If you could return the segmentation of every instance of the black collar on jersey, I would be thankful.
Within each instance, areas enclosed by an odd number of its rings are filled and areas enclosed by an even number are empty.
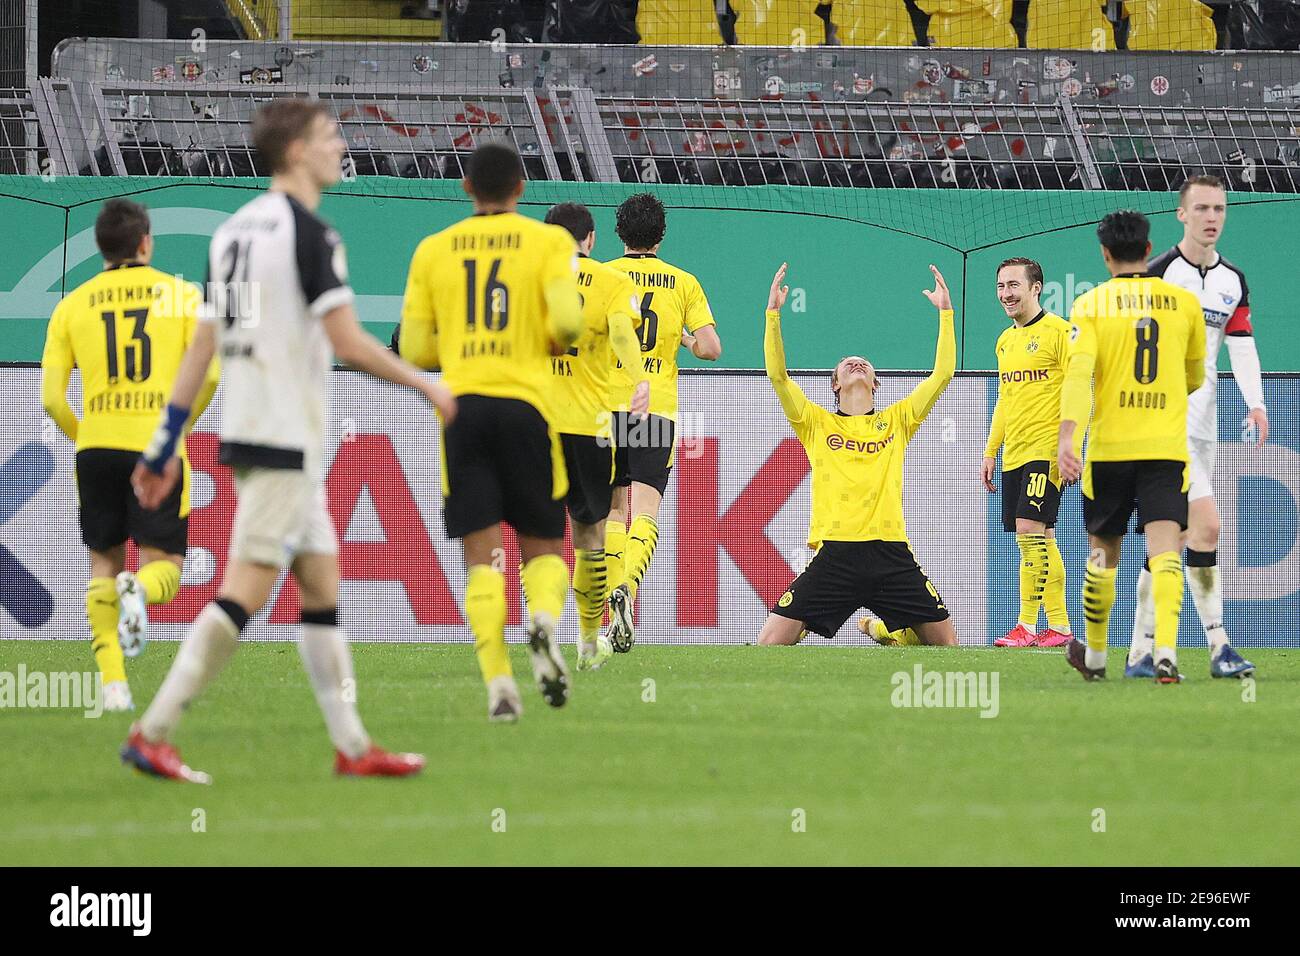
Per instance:
[[[1215,255],[1215,261],[1207,266],[1200,266],[1192,262],[1183,252],[1180,244],[1176,244],[1174,250],[1178,256],[1198,270],[1203,277],[1222,263],[1222,257],[1216,250]]]
[[[1143,271],[1138,272],[1118,274],[1114,278],[1149,278],[1151,277],[1150,273]]]
[[[856,415],[851,415],[842,411],[841,409],[837,408],[834,413],[835,415],[843,417],[860,417],[869,415],[873,415],[877,413],[876,409],[874,407],[867,412]]]
[[[655,253],[625,253],[623,258],[641,259],[644,258],[658,258]]]
[[[132,260],[106,266],[104,271],[110,271],[127,268],[146,267],[147,264]]]
[[[482,217],[506,214],[513,211],[511,210],[497,210],[493,211],[474,211],[473,216]]]
[[[579,251],[577,255],[581,258],[589,258],[589,254]]]
[[[1040,309],[1040,312],[1035,317],[1025,324],[1022,328],[1028,328],[1042,319],[1046,314],[1046,309]]]

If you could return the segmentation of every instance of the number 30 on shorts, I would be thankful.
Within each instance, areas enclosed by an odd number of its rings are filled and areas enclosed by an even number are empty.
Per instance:
[[[1048,475],[1044,472],[1039,472],[1030,475],[1027,484],[1026,492],[1028,497],[1033,498],[1041,498],[1045,496],[1048,478]]]

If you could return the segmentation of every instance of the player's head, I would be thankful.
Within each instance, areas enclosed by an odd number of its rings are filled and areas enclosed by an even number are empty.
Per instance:
[[[1143,214],[1134,210],[1118,210],[1104,217],[1098,227],[1097,233],[1102,249],[1103,259],[1113,274],[1129,271],[1140,271],[1132,267],[1140,266],[1144,268],[1152,247],[1149,240],[1150,224]]]
[[[1000,263],[997,272],[997,295],[1007,315],[1012,318],[1033,318],[1040,309],[1039,298],[1043,289],[1044,277],[1041,265],[1035,260],[1024,257],[1011,257]]]
[[[518,153],[509,145],[501,142],[488,142],[477,147],[467,162],[463,185],[465,192],[475,200],[477,206],[496,208],[512,208],[524,191],[524,169]]]
[[[1211,175],[1198,175],[1189,178],[1181,188],[1177,217],[1184,225],[1184,240],[1213,248],[1221,235],[1226,217],[1227,192],[1223,182],[1219,177]]]
[[[346,147],[337,123],[324,102],[299,98],[287,98],[273,101],[261,107],[254,116],[252,133],[253,143],[261,161],[261,170],[275,176],[286,176],[305,181],[311,188],[320,189],[336,184],[341,179],[341,166]]]
[[[95,237],[96,243],[106,263],[114,266],[129,262],[147,265],[151,259],[153,249],[150,222],[146,208],[142,205],[123,198],[115,198],[107,201],[102,206],[95,223]]]
[[[836,399],[837,406],[839,406],[845,390],[856,388],[867,388],[873,396],[879,384],[874,367],[868,360],[860,356],[852,355],[841,359],[832,372],[831,387]]]
[[[666,230],[666,214],[662,202],[651,193],[638,193],[627,198],[618,208],[616,216],[616,232],[628,251],[643,252],[656,252],[664,237]]]
[[[595,242],[595,226],[593,216],[584,204],[573,202],[562,202],[552,207],[545,216],[546,223],[563,227],[571,234],[584,254],[589,254]]]

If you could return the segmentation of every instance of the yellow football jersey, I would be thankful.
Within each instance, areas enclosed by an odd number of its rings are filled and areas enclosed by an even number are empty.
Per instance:
[[[1011,471],[1031,461],[1048,460],[1055,467],[1061,391],[1068,359],[1070,325],[1057,315],[1043,311],[1023,326],[1011,325],[1000,334],[996,346],[999,380],[998,398],[985,455],[996,457],[999,445],[1003,446],[1003,471]]]
[[[830,411],[805,399],[800,417],[789,419],[808,457],[812,471],[811,512],[808,543],[815,550],[824,540],[847,541],[908,541],[902,507],[903,467],[906,447],[923,420],[914,416],[910,399],[899,400],[881,411],[851,416]]]
[[[169,398],[182,357],[194,335],[202,294],[198,286],[148,266],[130,264],[104,270],[66,295],[50,318],[42,362],[45,391],[65,390],[72,367],[80,368],[82,384],[82,416],[76,428],[76,447],[141,451],[148,445]],[[184,456],[185,442],[180,442],[177,451]]]
[[[678,399],[678,357],[683,331],[693,333],[706,326],[716,324],[700,284],[693,275],[648,253],[633,253],[611,261],[608,265],[628,275],[639,293],[642,324],[639,331],[644,375],[650,382],[649,413],[676,420]],[[616,372],[611,378],[611,401],[613,409],[627,409],[632,385],[628,376]]]
[[[1069,354],[1091,355],[1095,360],[1092,418],[1088,436],[1088,461],[1166,460],[1188,461],[1187,424],[1187,362],[1205,359],[1205,318],[1197,295],[1158,278],[1143,275],[1116,277],[1077,297],[1071,310],[1072,338]],[[1073,418],[1068,409],[1062,408],[1063,417]]]
[[[616,360],[609,339],[609,320],[620,313],[631,317],[634,328],[640,325],[640,297],[630,278],[626,274],[585,256],[580,256],[578,271],[578,288],[583,305],[584,333],[564,355],[551,357],[552,383],[549,398],[554,426],[562,433],[591,436],[608,436],[610,432],[610,378]]]
[[[561,227],[545,224],[510,211],[493,214],[475,214],[421,241],[412,258],[402,309],[402,336],[436,336],[438,357],[444,381],[455,395],[473,394],[527,401],[547,415],[546,393],[551,386],[550,351],[545,290],[555,279],[576,276],[578,251],[570,234]]]

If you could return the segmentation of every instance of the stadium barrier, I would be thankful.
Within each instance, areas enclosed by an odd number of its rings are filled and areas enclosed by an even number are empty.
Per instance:
[[[806,546],[809,509],[808,464],[768,382],[759,371],[688,372],[681,380],[682,442],[661,515],[658,552],[640,593],[639,642],[740,644],[754,641],[767,612],[811,555]],[[465,574],[458,544],[445,538],[440,511],[439,435],[427,407],[409,392],[342,370],[331,376],[328,502],[341,537],[342,617],[354,641],[470,641],[459,610]],[[984,645],[1013,625],[1017,614],[1018,556],[1013,536],[1000,530],[1000,498],[983,490],[977,472],[997,388],[993,375],[964,372],[953,381],[911,443],[906,466],[905,509],[913,549],[947,603],[964,644]],[[1223,570],[1226,627],[1241,646],[1300,646],[1300,375],[1269,375],[1264,382],[1274,433],[1263,450],[1247,444],[1240,430],[1244,407],[1231,380],[1220,379],[1220,440],[1215,487],[1224,521],[1218,559]],[[77,527],[72,445],[46,420],[40,406],[38,368],[0,368],[0,399],[7,411],[0,430],[0,636],[84,640],[85,558]],[[189,552],[179,595],[171,604],[151,609],[155,637],[175,638],[215,592],[223,569],[234,500],[231,473],[215,463],[221,392],[188,441],[194,468]],[[1082,629],[1079,593],[1087,550],[1077,488],[1065,492],[1058,529],[1067,571],[1072,623]],[[297,595],[291,584],[278,587],[266,611],[245,632],[249,640],[290,640],[296,635]],[[1118,644],[1128,642],[1142,538],[1127,537],[1111,631]],[[512,625],[519,624],[518,553],[509,539],[506,560]],[[916,373],[886,373],[879,400],[900,400],[920,377]],[[832,401],[827,373],[795,374],[812,401]],[[1191,600],[1186,597],[1180,641],[1189,646],[1204,645]],[[865,642],[850,620],[835,643]],[[571,606],[561,627],[566,644],[577,638]]]

